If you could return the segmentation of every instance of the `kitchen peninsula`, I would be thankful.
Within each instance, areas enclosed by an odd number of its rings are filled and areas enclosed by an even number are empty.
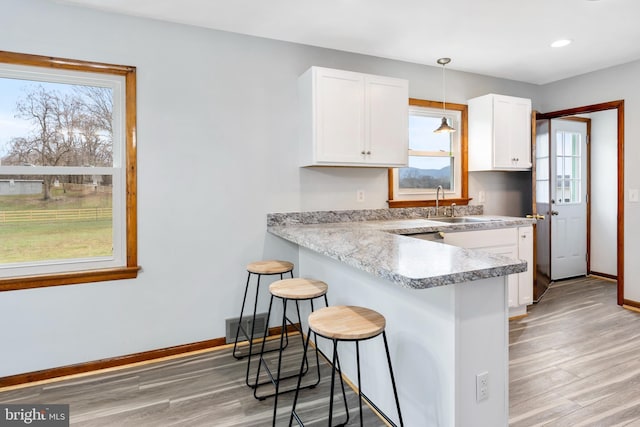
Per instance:
[[[329,284],[329,303],[333,305],[361,305],[378,311],[386,317],[390,348],[405,424],[412,426],[506,426],[508,422],[508,328],[507,277],[527,270],[527,262],[490,253],[466,249],[442,243],[438,233],[509,228],[531,225],[532,221],[522,218],[481,216],[482,206],[459,206],[455,213],[469,219],[458,222],[441,222],[439,217],[430,218],[433,208],[422,208],[270,214],[267,219],[268,231],[299,246],[298,272],[299,276],[321,279]],[[375,340],[366,344],[371,350],[364,349],[363,372],[363,392],[392,417],[395,413],[389,380],[384,375],[374,375],[385,362],[383,352],[377,351]],[[342,350],[343,372],[351,379],[355,378],[354,350],[345,346]],[[488,394],[476,397],[476,375],[488,373]],[[410,236],[435,235],[435,242]],[[319,346],[325,351],[328,347],[322,341]]]

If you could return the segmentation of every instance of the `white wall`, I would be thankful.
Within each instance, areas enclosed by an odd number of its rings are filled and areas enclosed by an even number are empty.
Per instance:
[[[265,215],[269,212],[327,209],[386,207],[386,169],[300,169],[297,165],[296,116],[296,78],[312,65],[324,66],[409,79],[411,97],[439,100],[441,93],[441,69],[359,55],[76,8],[45,0],[3,0],[0,18],[0,47],[4,50],[137,66],[138,75],[138,186],[139,264],[144,268],[136,280],[26,290],[0,293],[0,343],[0,377],[4,376],[124,355],[224,336],[224,319],[237,316],[245,278],[245,265],[252,260],[275,257],[297,261],[297,247],[266,234]],[[536,86],[465,73],[447,72],[447,99],[456,103],[489,92],[535,98]],[[355,196],[357,189],[366,190],[366,201],[357,204]]]
[[[636,238],[640,235],[640,203],[629,202],[629,189],[640,189],[640,169],[636,165],[640,155],[640,146],[637,142],[640,138],[640,121],[635,119],[640,113],[640,87],[637,83],[637,77],[640,73],[640,61],[635,61],[630,63],[583,75],[543,86],[540,91],[541,111],[548,112],[617,100],[625,100],[625,112],[624,185],[625,191],[624,212],[625,218],[624,223],[625,287],[624,298],[638,302],[640,298],[640,263],[634,262],[640,252],[640,239]]]
[[[483,213],[489,215],[524,216],[531,213],[532,199],[531,191],[532,187],[531,180],[531,172],[492,172],[482,171],[480,172],[469,172],[468,176],[469,188],[469,196],[473,199],[469,204],[479,204],[484,206]],[[480,192],[484,192],[484,201],[481,201]]]
[[[591,207],[591,231],[590,268],[594,272],[617,276],[617,196],[617,110],[607,110],[588,115],[591,119],[591,137],[590,141],[591,159],[591,191],[590,195]]]

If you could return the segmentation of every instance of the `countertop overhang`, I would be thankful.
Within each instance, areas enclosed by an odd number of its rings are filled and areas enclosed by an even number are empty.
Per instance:
[[[487,221],[450,224],[422,218],[347,221],[306,224],[268,218],[268,232],[291,242],[407,288],[422,289],[519,273],[527,270],[527,262],[480,251],[464,249],[439,242],[421,240],[407,235],[423,233],[465,231],[514,227],[533,224],[534,220],[523,218],[495,216],[481,216]]]

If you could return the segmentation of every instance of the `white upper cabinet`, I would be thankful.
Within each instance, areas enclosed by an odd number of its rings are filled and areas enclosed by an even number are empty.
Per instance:
[[[469,154],[468,161],[469,171],[498,170],[527,170],[531,168],[531,100],[523,98],[493,94],[489,94],[468,100],[468,150]]]
[[[406,166],[408,159],[408,84],[406,80],[318,67],[312,67],[299,78],[299,93],[301,120],[300,126],[301,142],[300,150],[302,166],[344,166],[395,167]]]

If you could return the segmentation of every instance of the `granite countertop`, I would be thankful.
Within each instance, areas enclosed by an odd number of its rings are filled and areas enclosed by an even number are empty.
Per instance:
[[[506,275],[527,271],[526,262],[475,250],[469,250],[437,242],[423,240],[407,236],[412,234],[504,228],[533,224],[533,219],[478,215],[476,210],[459,209],[467,207],[456,207],[456,215],[471,215],[487,221],[450,224],[426,218],[431,212],[426,208],[396,209],[278,214],[269,214],[267,220],[268,232],[306,248],[325,255],[404,287],[421,289]]]

